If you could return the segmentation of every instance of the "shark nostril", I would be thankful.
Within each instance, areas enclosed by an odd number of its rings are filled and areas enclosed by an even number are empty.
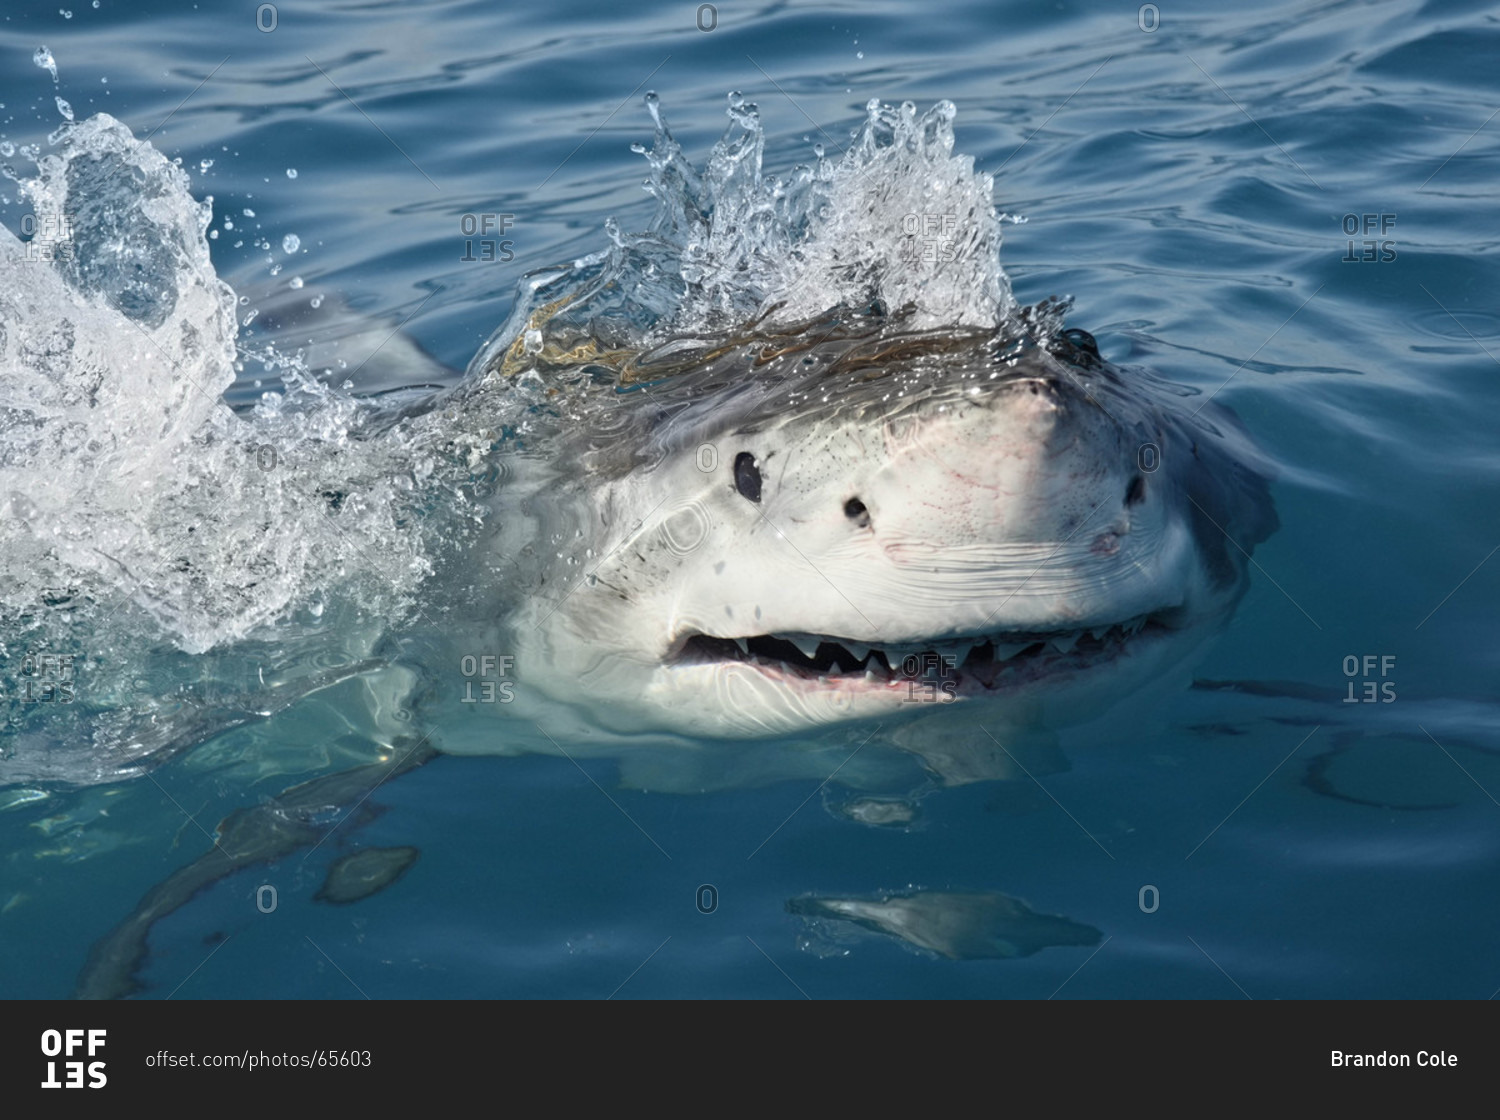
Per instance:
[[[742,496],[753,502],[759,503],[761,499],[762,480],[755,457],[751,452],[741,452],[736,457],[733,467],[736,488]]]
[[[1145,481],[1143,476],[1137,475],[1128,488],[1125,498],[1125,506],[1134,506],[1145,499]]]
[[[843,509],[846,516],[860,527],[867,527],[871,521],[867,508],[860,499],[854,497],[845,502]]]

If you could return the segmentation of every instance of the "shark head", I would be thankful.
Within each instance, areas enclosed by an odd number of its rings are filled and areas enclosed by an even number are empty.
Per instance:
[[[633,364],[612,400],[619,420],[594,423],[585,448],[535,501],[575,506],[574,536],[591,542],[581,573],[553,577],[516,623],[517,665],[535,686],[618,731],[661,730],[721,738],[778,736],[836,722],[923,713],[933,704],[1048,704],[1058,712],[1091,705],[1150,680],[1225,618],[1245,588],[1247,551],[1275,527],[1265,481],[1227,412],[1195,415],[1185,391],[1105,363],[1082,331],[1034,339],[960,332],[901,333],[859,316],[730,344],[668,347]]]

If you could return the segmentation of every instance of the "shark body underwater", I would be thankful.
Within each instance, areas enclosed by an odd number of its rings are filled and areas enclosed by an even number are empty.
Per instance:
[[[1088,333],[1062,327],[1063,304],[1015,307],[998,266],[998,227],[987,194],[946,290],[988,295],[959,313],[933,303],[942,264],[892,253],[872,267],[838,246],[850,231],[808,226],[819,205],[859,215],[843,192],[892,186],[949,159],[951,110],[926,116],[876,107],[842,174],[825,166],[805,176],[802,219],[782,223],[803,272],[767,280],[768,251],[701,259],[761,203],[759,135],[741,103],[705,177],[683,160],[652,104],[659,130],[651,161],[660,211],[647,235],[612,236],[613,249],[530,277],[512,314],[453,388],[370,410],[350,423],[351,446],[378,446],[396,433],[440,462],[418,474],[450,480],[465,499],[447,552],[436,554],[412,617],[347,645],[345,663],[282,686],[112,732],[108,750],[64,774],[41,763],[47,731],[24,726],[12,746],[6,780],[114,781],[348,678],[369,677],[375,728],[394,711],[404,722],[385,731],[392,774],[435,755],[600,750],[628,764],[633,752],[666,747],[691,771],[687,746],[709,743],[740,760],[766,752],[757,780],[824,763],[818,745],[877,735],[947,785],[1012,774],[1029,738],[1094,717],[1160,678],[1224,624],[1247,588],[1250,551],[1276,528],[1266,468],[1233,414],[1187,389],[1106,361]],[[236,818],[237,849],[218,871],[196,863],[148,895],[141,910],[96,948],[81,994],[128,994],[151,926],[217,877],[321,836],[303,817],[272,803],[261,816]],[[328,517],[358,493],[359,478],[313,477]],[[373,769],[353,781],[320,780],[368,796]],[[653,770],[659,788],[712,785],[698,772],[674,784]],[[948,173],[956,188],[979,182],[966,162]]]

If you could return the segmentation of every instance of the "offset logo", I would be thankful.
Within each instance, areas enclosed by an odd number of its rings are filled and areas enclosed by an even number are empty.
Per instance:
[[[1343,658],[1343,672],[1347,679],[1347,693],[1342,702],[1347,703],[1389,703],[1395,701],[1397,697],[1395,681],[1391,678],[1396,661],[1395,655],[1385,654],[1379,655],[1369,654],[1364,656],[1348,655]],[[1375,680],[1375,670],[1378,662],[1380,681]],[[1356,682],[1360,685],[1359,694],[1356,694]]]
[[[85,1063],[84,1057],[96,1058],[106,1043],[106,1029],[69,1029],[62,1031],[48,1029],[41,1033],[41,1052],[48,1060],[46,1064],[47,1077],[40,1085],[44,1088],[101,1088],[106,1085],[105,1062],[100,1060]],[[59,1065],[63,1079],[59,1081]],[[59,1062],[59,1057],[69,1059]]]
[[[482,654],[478,656],[470,654],[462,657],[460,667],[464,679],[464,693],[460,703],[510,703],[514,698],[515,682],[507,679],[515,659],[513,655]]]

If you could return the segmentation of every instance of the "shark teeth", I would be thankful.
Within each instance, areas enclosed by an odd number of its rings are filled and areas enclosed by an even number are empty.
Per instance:
[[[1048,672],[1052,657],[1066,657],[1071,671],[1118,655],[1134,636],[1151,625],[1161,629],[1161,621],[1143,615],[1124,622],[1063,631],[1001,631],[988,636],[963,636],[937,640],[910,639],[889,645],[803,632],[724,638],[701,634],[684,639],[677,654],[694,661],[739,660],[826,682],[848,682],[862,680],[871,686],[936,675],[943,679],[970,679],[989,691],[1001,687],[1004,681],[1037,672]]]
[[[816,657],[818,648],[821,643],[819,639],[803,635],[797,635],[782,639],[790,642],[806,657],[811,660]]]

